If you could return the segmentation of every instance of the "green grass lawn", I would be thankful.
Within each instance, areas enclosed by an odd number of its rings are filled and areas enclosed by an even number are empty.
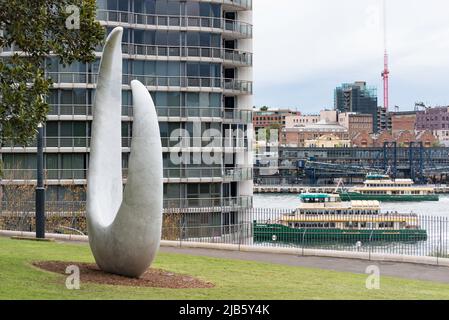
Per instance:
[[[48,260],[56,260],[90,262],[94,261],[87,244],[48,243],[0,238],[0,299],[449,299],[449,285],[420,281],[415,281],[386,277],[381,277],[381,290],[366,290],[365,285],[366,276],[347,273],[263,263],[163,253],[158,255],[154,267],[194,276],[214,283],[217,287],[210,289],[165,289],[99,285],[81,282],[81,290],[66,290],[64,276],[40,270],[31,265],[31,261]]]

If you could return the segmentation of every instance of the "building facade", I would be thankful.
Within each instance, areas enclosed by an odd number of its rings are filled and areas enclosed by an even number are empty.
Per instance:
[[[285,119],[285,127],[287,128],[298,127],[302,127],[319,122],[320,120],[320,115],[287,115]]]
[[[123,46],[122,129],[123,166],[125,179],[132,134],[132,97],[129,83],[134,79],[140,80],[150,92],[157,108],[163,149],[164,175],[164,206],[166,210],[177,208],[185,210],[203,209],[211,213],[210,218],[205,224],[233,224],[239,210],[252,206],[252,171],[251,136],[245,132],[252,129],[252,0],[246,0],[128,0],[97,0],[97,17],[108,33],[116,26],[124,27]],[[87,169],[89,165],[89,154],[93,101],[102,48],[98,48],[96,61],[88,64],[76,63],[65,67],[52,57],[48,58],[52,65],[45,72],[55,83],[47,99],[51,107],[45,126],[45,159],[47,199],[51,201],[64,200],[69,189],[76,185],[82,188],[86,185]],[[7,180],[16,182],[32,180],[35,173],[36,146],[25,147],[3,146],[1,150]],[[208,161],[204,155],[213,155],[214,161]],[[176,156],[181,153],[183,160],[179,163]],[[216,143],[211,148],[211,139]],[[210,132],[214,132],[214,137],[210,137]]]
[[[300,112],[294,111],[287,109],[276,109],[270,110],[258,110],[253,113],[253,125],[256,132],[258,129],[274,127],[281,128],[286,127],[290,117],[298,117],[301,115]]]
[[[394,135],[399,133],[403,131],[407,131],[414,132],[416,127],[416,112],[414,111],[408,111],[404,112],[392,112],[390,113],[391,121],[391,130],[393,134]]]
[[[377,119],[378,119],[377,89],[374,87],[368,87],[366,83],[361,81],[350,84],[343,84],[335,89],[334,98],[334,108],[342,113],[349,112],[365,114],[371,114],[373,118],[374,128],[374,132],[378,131]]]
[[[338,120],[339,124],[348,129],[348,132],[351,139],[355,137],[357,134],[365,132],[369,134],[373,133],[373,118],[371,114],[366,114],[344,113],[340,113],[338,116]]]
[[[317,123],[302,127],[284,128],[282,131],[281,138],[280,138],[282,146],[297,147],[303,147],[306,145],[306,141],[311,140],[317,140],[321,137],[326,135],[330,136],[335,137],[340,140],[349,140],[349,136],[348,129],[342,126],[337,123],[328,123],[322,120]]]

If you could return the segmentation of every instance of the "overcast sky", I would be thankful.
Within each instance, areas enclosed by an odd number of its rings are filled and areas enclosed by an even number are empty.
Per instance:
[[[254,56],[255,106],[287,107],[296,108],[307,113],[318,112],[321,108],[333,108],[333,89],[341,83],[363,80],[378,88],[379,105],[383,104],[382,82],[381,75],[383,67],[383,42],[382,0],[254,0]],[[449,105],[449,0],[388,0],[388,47],[390,54],[390,106],[398,105],[403,110],[413,109],[415,101],[423,101],[431,105]]]

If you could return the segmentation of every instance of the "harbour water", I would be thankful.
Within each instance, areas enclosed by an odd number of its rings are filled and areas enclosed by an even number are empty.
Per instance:
[[[383,202],[381,205],[383,212],[414,213],[421,215],[436,216],[449,217],[449,195],[440,195],[440,201],[422,202]],[[298,207],[300,203],[298,195],[285,193],[287,194],[254,194],[254,208],[273,208],[294,209]]]

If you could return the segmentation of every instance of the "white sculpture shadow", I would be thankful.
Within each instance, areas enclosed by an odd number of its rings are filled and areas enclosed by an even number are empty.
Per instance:
[[[90,246],[98,266],[104,271],[131,277],[139,277],[146,271],[154,259],[160,244],[162,223],[163,179],[162,150],[157,114],[152,98],[145,86],[138,81],[131,81],[134,109],[133,132],[127,182],[123,193],[122,172],[121,126],[122,59],[121,44],[123,29],[119,27],[113,30],[107,39],[101,61],[94,103],[87,192],[87,218]]]

